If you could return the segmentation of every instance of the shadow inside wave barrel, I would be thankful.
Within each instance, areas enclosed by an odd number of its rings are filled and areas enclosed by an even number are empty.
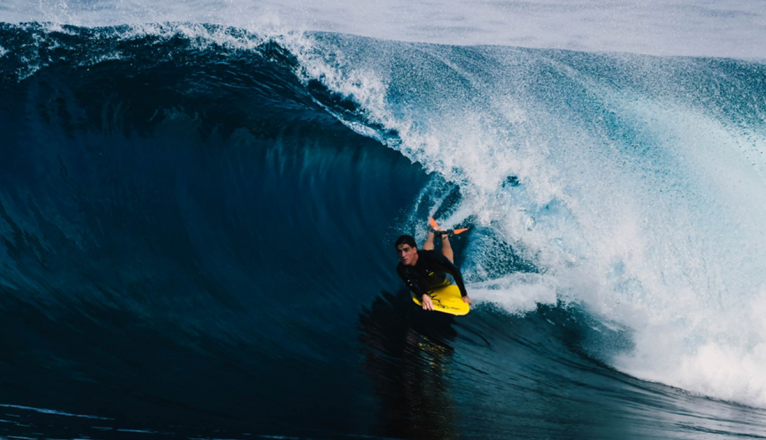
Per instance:
[[[211,44],[181,35],[124,35],[122,28],[48,30],[35,24],[25,27],[2,25],[0,43],[11,52],[0,58],[3,99],[0,105],[0,129],[5,135],[0,165],[0,402],[112,419],[114,429],[211,433],[216,427],[278,435],[301,434],[327,438],[338,433],[369,434],[375,417],[354,335],[359,304],[375,296],[379,287],[397,276],[389,268],[390,243],[378,233],[395,223],[430,177],[399,154],[349,130],[315,101],[293,71],[293,61],[272,45],[250,49]],[[14,435],[78,436],[78,419],[39,419],[16,430]]]

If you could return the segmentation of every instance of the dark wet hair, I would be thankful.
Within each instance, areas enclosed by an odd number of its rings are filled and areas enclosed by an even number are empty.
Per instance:
[[[408,235],[400,235],[402,236],[398,237],[395,243],[395,248],[398,248],[399,245],[406,244],[412,247],[412,248],[416,248],[417,246],[415,240],[412,236]]]

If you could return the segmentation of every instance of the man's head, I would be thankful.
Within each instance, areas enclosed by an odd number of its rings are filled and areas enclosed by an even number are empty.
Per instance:
[[[418,258],[417,251],[417,246],[414,238],[409,235],[402,235],[396,240],[395,245],[400,262],[406,266],[414,266],[417,262]]]

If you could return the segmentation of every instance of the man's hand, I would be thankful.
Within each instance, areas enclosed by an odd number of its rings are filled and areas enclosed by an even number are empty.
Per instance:
[[[426,294],[422,294],[422,306],[423,310],[432,311],[434,310],[432,301],[430,297]]]
[[[472,303],[472,301],[468,295],[462,297],[462,300],[469,305],[473,304]]]

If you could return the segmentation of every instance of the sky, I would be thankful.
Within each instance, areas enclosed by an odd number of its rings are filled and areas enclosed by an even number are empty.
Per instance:
[[[693,1],[687,0],[544,0],[538,1],[464,0],[347,0],[175,0],[159,2],[151,0],[4,0],[0,4],[0,20],[11,23],[37,21],[92,26],[170,21],[184,21],[223,24],[255,30],[269,27],[295,31],[314,30],[348,33],[384,39],[463,45],[502,45],[604,52],[624,52],[663,55],[711,56],[766,60],[766,0]]]

